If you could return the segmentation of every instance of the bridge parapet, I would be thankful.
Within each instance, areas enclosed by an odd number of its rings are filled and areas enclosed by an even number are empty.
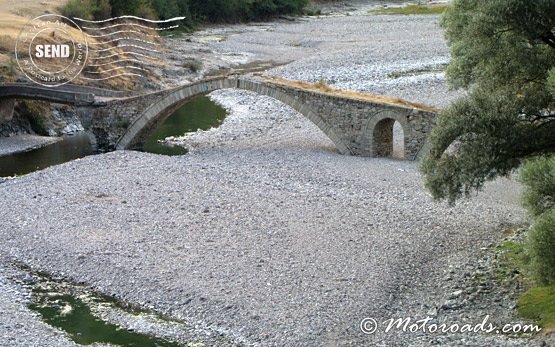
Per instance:
[[[374,157],[391,156],[393,149],[393,125],[397,120],[403,129],[404,143],[404,158],[408,160],[414,160],[420,157],[427,141],[427,137],[435,123],[436,113],[432,111],[398,105],[388,104],[376,101],[354,97],[347,97],[330,93],[304,89],[296,87],[262,79],[249,80],[241,78],[237,78],[235,83],[238,88],[249,90],[278,99],[293,108],[316,124],[335,144],[339,151],[344,154]]]
[[[106,104],[101,101],[97,101],[93,92],[78,92],[68,89],[63,89],[43,87],[38,85],[26,84],[0,84],[0,99],[21,99],[42,100],[57,103],[67,104],[77,106],[103,106]]]

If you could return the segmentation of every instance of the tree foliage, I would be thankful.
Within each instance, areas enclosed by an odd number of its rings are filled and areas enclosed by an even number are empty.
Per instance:
[[[534,223],[529,232],[527,246],[527,253],[530,260],[530,267],[531,273],[538,284],[545,285],[555,284],[555,156],[540,156],[528,161],[527,160],[520,171],[520,180],[524,186],[524,205],[534,219]]]
[[[69,0],[62,9],[62,14],[70,18],[77,17],[85,19],[93,19],[102,20],[113,16],[132,15],[152,19],[168,19],[176,17],[185,17],[184,26],[190,28],[201,22],[215,22],[230,23],[257,20],[264,20],[281,14],[298,14],[302,13],[309,0]]]
[[[555,152],[555,34],[555,0],[453,0],[442,19],[452,58],[446,73],[452,87],[468,89],[468,94],[438,114],[437,124],[430,137],[431,149],[422,166],[427,186],[435,198],[446,199],[452,203],[457,199],[481,188],[486,181],[511,173],[526,158]],[[445,151],[453,142],[457,142],[457,150],[451,153]]]
[[[282,14],[290,14],[301,13],[309,0],[110,0],[113,15],[124,15],[122,14],[141,15],[138,12],[148,13],[149,9],[157,18],[166,19],[181,16],[189,17],[189,24],[196,22],[237,22],[250,20],[265,19]]]
[[[532,275],[539,285],[555,285],[555,209],[551,209],[545,213],[538,217],[530,231],[528,239],[528,250],[531,260],[531,267]]]
[[[523,166],[520,172],[520,180],[525,187],[523,196],[524,204],[527,209],[533,217],[538,217],[555,208],[555,157],[544,157],[542,156],[526,162]]]

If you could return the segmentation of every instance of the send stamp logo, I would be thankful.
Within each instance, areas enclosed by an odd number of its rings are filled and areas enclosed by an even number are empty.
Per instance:
[[[74,21],[64,16],[52,14],[47,14],[35,18],[25,25],[17,39],[15,52],[17,64],[23,73],[32,81],[47,87],[56,87],[67,83],[75,79],[83,70],[87,62],[88,50],[87,36]]]
[[[147,66],[160,59],[164,52],[159,34],[160,31],[171,30],[180,27],[175,22],[181,21],[185,17],[177,17],[165,20],[153,20],[132,16],[123,16],[97,21],[75,18],[71,19],[60,15],[47,14],[32,19],[21,31],[16,42],[15,53],[17,63],[22,72],[32,81],[47,87],[57,87],[72,81],[79,77],[82,81],[93,83],[118,78],[139,78],[144,76]]]

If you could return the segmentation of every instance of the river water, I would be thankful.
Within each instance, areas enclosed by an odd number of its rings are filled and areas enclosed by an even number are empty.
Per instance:
[[[193,98],[169,117],[159,126],[153,132],[146,140],[143,146],[145,152],[167,155],[182,155],[187,153],[186,149],[179,147],[172,147],[161,144],[159,141],[171,136],[180,136],[199,129],[206,130],[213,127],[219,127],[226,115],[226,111],[214,103],[206,95]],[[22,175],[90,155],[95,154],[89,135],[84,132],[69,136],[65,136],[63,140],[35,150],[0,157],[0,177]]]
[[[82,132],[69,136],[64,136],[63,140],[54,143],[41,148],[25,152],[12,154],[0,157],[0,177],[5,177],[25,174],[69,161],[84,157],[94,153],[89,137],[86,133]]]

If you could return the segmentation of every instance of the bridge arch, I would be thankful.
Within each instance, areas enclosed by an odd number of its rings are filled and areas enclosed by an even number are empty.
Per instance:
[[[331,126],[324,121],[307,103],[296,97],[280,90],[275,87],[253,81],[225,78],[227,79],[218,79],[200,82],[195,84],[182,87],[165,95],[158,101],[149,106],[136,117],[123,135],[118,141],[116,145],[116,149],[125,149],[129,148],[139,141],[149,131],[162,122],[174,112],[195,96],[207,94],[215,90],[233,88],[241,89],[250,91],[273,98],[289,106],[294,109],[313,123],[332,141],[340,153],[345,154],[353,154],[349,148],[334,131]]]
[[[407,142],[410,135],[409,133],[410,129],[407,117],[391,110],[383,110],[372,117],[368,122],[362,134],[365,138],[364,141],[372,157],[390,157],[393,155],[394,143],[394,126],[397,121],[403,131],[403,158],[408,159],[410,155],[407,150]]]

